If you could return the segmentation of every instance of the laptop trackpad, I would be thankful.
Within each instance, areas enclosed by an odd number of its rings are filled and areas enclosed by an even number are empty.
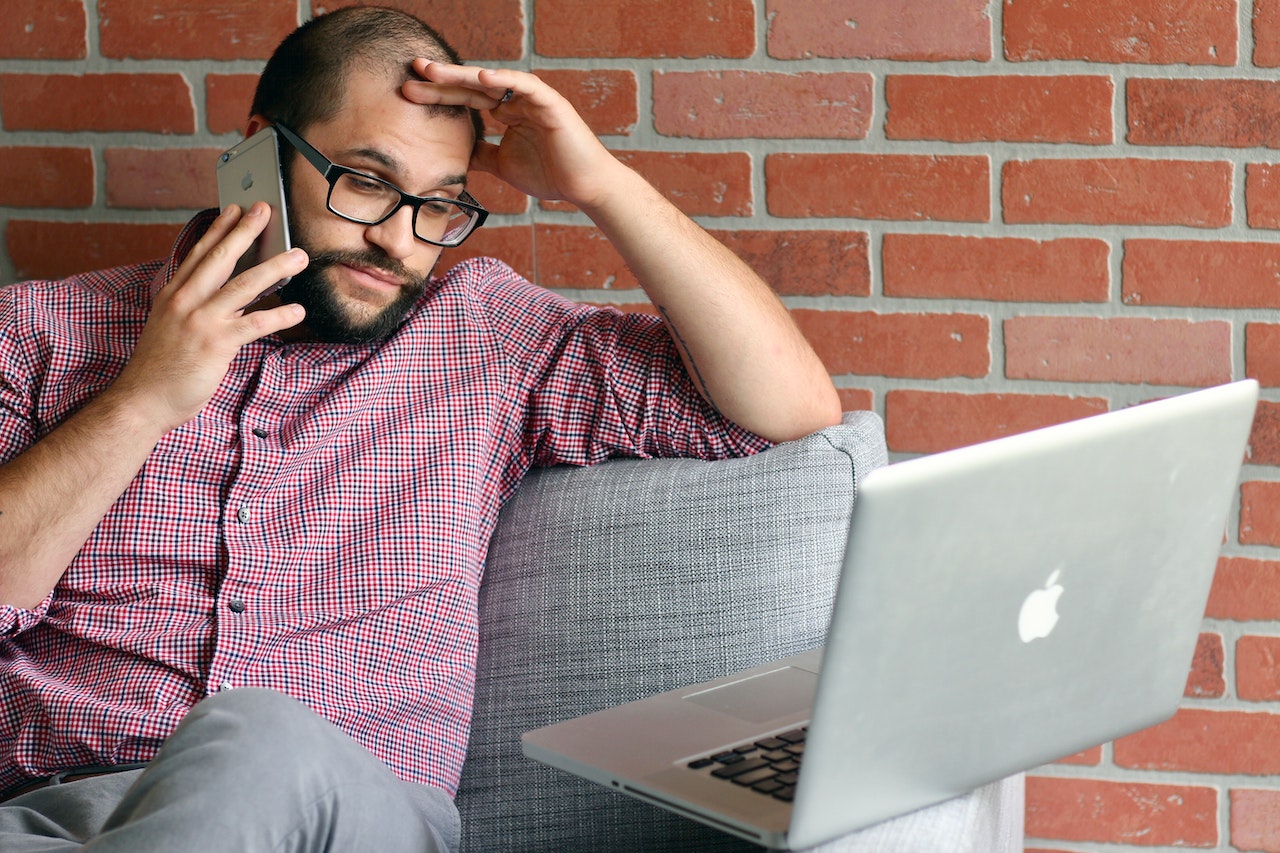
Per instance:
[[[685,696],[686,700],[751,723],[764,723],[783,716],[811,709],[816,689],[817,677],[814,673],[794,667],[784,667],[779,669]]]

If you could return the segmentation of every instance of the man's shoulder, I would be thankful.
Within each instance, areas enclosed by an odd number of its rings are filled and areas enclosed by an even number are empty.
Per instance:
[[[0,289],[0,298],[15,311],[25,306],[37,307],[43,310],[91,310],[95,307],[119,306],[145,308],[148,300],[150,283],[164,264],[163,259],[81,273],[59,279],[36,279],[15,283]]]

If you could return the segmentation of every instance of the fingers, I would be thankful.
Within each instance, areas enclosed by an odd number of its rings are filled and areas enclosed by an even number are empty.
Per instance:
[[[222,211],[180,265],[168,287],[174,292],[190,291],[193,299],[206,299],[224,285],[230,277],[239,258],[248,250],[270,221],[270,206],[260,201],[243,213],[237,205],[230,205]]]
[[[414,71],[423,79],[407,82],[403,88],[404,96],[416,103],[466,106],[471,108],[493,110],[511,102],[513,98],[533,98],[540,103],[542,92],[546,87],[539,78],[526,72],[503,69],[492,69],[455,65],[417,58],[413,64]]]

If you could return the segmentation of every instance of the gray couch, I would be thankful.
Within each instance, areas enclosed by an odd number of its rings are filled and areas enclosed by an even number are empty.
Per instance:
[[[858,476],[886,462],[882,425],[874,413],[846,413],[843,424],[750,458],[710,463],[692,460],[615,460],[593,468],[537,470],[502,511],[481,590],[481,640],[473,737],[458,796],[465,851],[745,851],[755,846],[525,759],[518,744],[521,732],[618,703],[709,678],[822,644]],[[1013,779],[834,844],[841,850],[1021,850],[1022,779]]]

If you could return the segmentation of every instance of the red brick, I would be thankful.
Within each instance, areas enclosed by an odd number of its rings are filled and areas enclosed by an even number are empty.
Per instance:
[[[1280,621],[1280,562],[1239,557],[1220,557],[1206,610],[1206,618],[1242,621]]]
[[[266,59],[283,38],[299,25],[295,0],[210,0],[197,4],[184,0],[98,0],[100,51],[107,58],[160,59]]]
[[[847,72],[825,73],[783,73],[752,71],[657,72],[653,76],[654,119],[656,131],[667,136],[709,139],[738,138],[805,138],[864,139],[869,132],[874,104],[873,82],[871,74]]]
[[[981,378],[990,372],[990,320],[984,316],[961,314],[895,314],[797,309],[791,312],[799,327],[831,373],[933,379],[957,376]]]
[[[1124,768],[1236,775],[1273,775],[1280,771],[1280,750],[1257,747],[1261,744],[1276,744],[1280,735],[1280,714],[1259,712],[1223,711],[1183,707],[1168,721],[1114,741],[1113,756],[1116,764]]]
[[[1113,142],[1113,112],[1114,86],[1109,76],[988,76],[894,75],[886,79],[887,111],[885,133],[889,139],[922,139],[955,142],[985,142],[989,141],[1105,144]]]
[[[620,57],[655,58],[747,58],[755,51],[755,11],[753,0],[688,0],[676,10],[665,0],[534,0],[534,49],[541,56],[585,58]]]
[[[566,97],[596,135],[629,135],[633,133],[638,122],[638,85],[635,73],[630,70],[614,69],[573,70],[569,69],[543,69],[534,73]]]
[[[1097,398],[1018,394],[972,394],[897,389],[888,391],[885,400],[886,436],[890,451],[916,453],[933,453],[1105,412],[1108,408],[1108,400]]]
[[[782,217],[847,217],[871,219],[990,222],[990,162],[987,156],[924,155],[840,154],[771,154],[764,162],[769,213]]]
[[[1247,323],[1245,342],[1246,376],[1256,378],[1263,387],[1280,387],[1280,325],[1263,323]]]
[[[1280,67],[1280,0],[1254,0],[1253,28],[1254,42],[1253,65],[1268,68]]]
[[[108,148],[105,152],[107,205],[111,207],[143,209],[199,209],[218,206],[215,164],[221,149],[176,149]]]
[[[1066,841],[1111,843],[1153,846],[1212,847],[1218,844],[1217,816],[1218,794],[1214,788],[1200,786],[1119,782],[1088,779],[1028,776],[1026,780],[1026,817],[1025,832],[1028,837],[1060,839]]]
[[[1247,224],[1252,228],[1267,229],[1280,229],[1280,166],[1273,164],[1251,163],[1246,165],[1246,176],[1245,183]]]
[[[1122,266],[1122,300],[1128,305],[1168,305],[1193,307],[1264,308],[1280,307],[1280,294],[1275,285],[1280,269],[1280,245],[1259,242],[1181,241],[1135,239],[1126,241]]]
[[[765,13],[768,20],[768,54],[775,59],[846,58],[938,61],[991,59],[991,23],[987,0],[767,0]]]
[[[468,174],[468,192],[492,213],[511,215],[525,213],[529,207],[530,197],[495,176],[475,169]]]
[[[1009,378],[1087,382],[1171,385],[1200,387],[1224,383],[1231,380],[1231,323],[1224,321],[1190,321],[1177,319],[1020,316],[1005,320],[1006,374]]]
[[[190,87],[182,75],[163,73],[112,73],[79,75],[0,74],[0,110],[6,130],[91,131],[136,131],[166,133],[193,133],[195,129],[194,106]]]
[[[87,21],[84,0],[5,0],[4,12],[0,17],[0,59],[84,59],[87,55]]]
[[[935,234],[885,234],[882,246],[882,269],[885,296],[1050,302],[1106,302],[1110,297],[1110,246],[1106,241],[1089,238],[1063,238],[1044,241],[1011,237],[970,237]]]
[[[1280,403],[1263,400],[1258,402],[1249,443],[1246,449],[1246,460],[1255,464],[1280,465]]]
[[[521,0],[395,0],[391,5],[415,15],[439,30],[451,46],[455,48],[463,60],[471,64],[486,60],[513,60],[522,58],[526,23]],[[374,5],[365,0],[312,0],[316,14],[354,5]]]
[[[1002,195],[1005,223],[1064,223],[1142,225],[1179,225],[1208,228],[1226,227],[1232,220],[1232,164],[1225,162],[1207,162],[1131,159],[1056,159],[1006,162]]]
[[[1206,698],[1217,698],[1225,695],[1226,687],[1224,670],[1225,652],[1224,642],[1221,635],[1207,632],[1201,634],[1198,640],[1184,693],[1187,697]]]
[[[1280,853],[1280,791],[1235,788],[1230,791],[1230,842],[1233,849],[1258,853]]]
[[[464,260],[477,257],[496,257],[510,265],[515,271],[531,281],[536,281],[535,272],[533,240],[533,227],[525,225],[483,227],[470,236],[462,246],[444,250],[434,275],[442,275],[454,266]]]
[[[751,157],[744,153],[617,151],[616,157],[642,175],[688,216],[749,216],[753,213]]]
[[[838,388],[837,393],[844,412],[874,410],[874,393],[867,389],[853,388]]]
[[[730,231],[719,230],[710,232],[751,266],[774,290],[783,295],[806,296],[870,296],[871,288],[868,233],[856,231],[803,230],[797,231]]]
[[[1246,701],[1272,702],[1280,699],[1280,637],[1244,636],[1236,641],[1235,671],[1236,693],[1239,698]]]
[[[1256,481],[1248,481],[1241,484],[1241,503],[1239,539],[1242,544],[1280,546],[1280,482]]]
[[[540,225],[534,229],[535,261],[541,286],[552,288],[624,290],[638,288],[638,281],[603,233],[591,226]]]
[[[1006,57],[1013,61],[1074,60],[1112,63],[1177,64],[1230,66],[1237,62],[1237,0],[1201,0],[1189,3],[1184,0],[1092,0],[1088,4],[1065,3],[1060,0],[1004,0],[1004,40]]]
[[[779,293],[787,295],[869,295],[870,286],[867,234],[858,232],[810,231],[786,232],[764,231],[713,231],[713,235],[744,260]],[[555,288],[629,289],[639,287],[635,277],[603,234],[591,226],[551,226],[538,226],[536,231],[537,265],[543,286]]]
[[[11,220],[6,228],[6,243],[18,279],[62,278],[76,273],[134,263],[161,257],[169,253],[183,223],[50,222],[45,221]]]
[[[1280,82],[1265,80],[1129,79],[1127,86],[1128,143],[1139,145],[1168,145],[1230,147],[1280,147]]]
[[[205,81],[207,124],[209,131],[216,134],[229,133],[242,133],[246,130],[258,78],[257,74],[208,74]]]
[[[83,208],[93,204],[95,193],[95,173],[92,152],[89,148],[24,146],[0,147],[0,206],[39,208]]]

